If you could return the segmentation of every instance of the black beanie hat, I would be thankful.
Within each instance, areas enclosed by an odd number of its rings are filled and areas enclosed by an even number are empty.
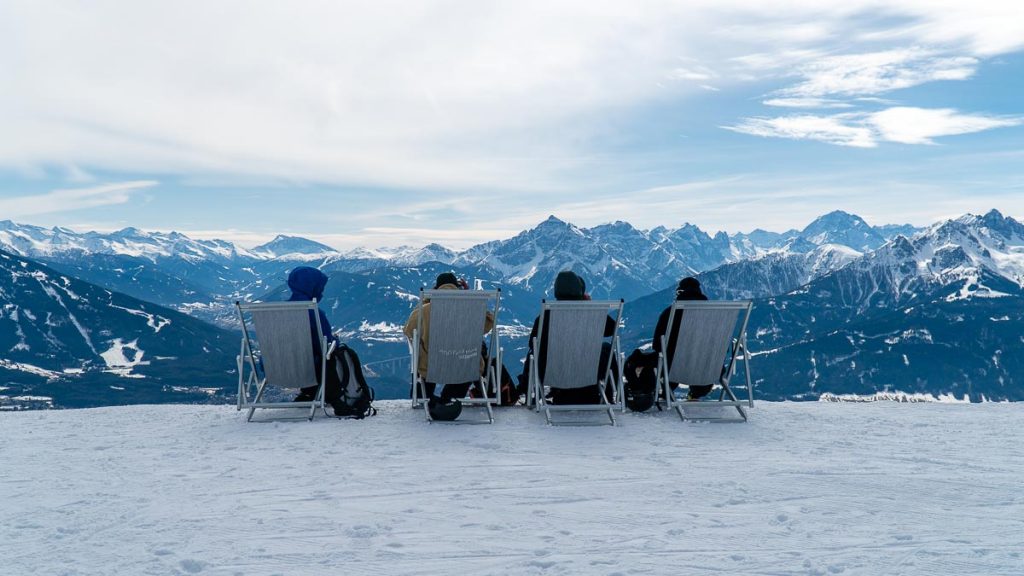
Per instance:
[[[677,288],[677,293],[684,294],[701,294],[701,286],[699,281],[693,277],[686,277],[679,281]]]
[[[554,283],[554,295],[557,300],[584,300],[586,289],[585,281],[572,271],[567,270],[559,272]]]
[[[435,284],[434,289],[437,289],[441,286],[447,284],[458,285],[458,279],[454,273],[450,272],[444,272],[437,276]]]

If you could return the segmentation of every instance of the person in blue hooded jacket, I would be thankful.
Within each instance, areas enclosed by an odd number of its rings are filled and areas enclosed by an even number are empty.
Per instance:
[[[328,276],[320,270],[312,267],[300,266],[293,269],[288,276],[287,284],[292,293],[287,301],[310,301],[314,299],[320,304],[322,300],[324,290],[328,281]],[[320,379],[323,353],[315,319],[311,310],[309,318],[315,366],[317,378]],[[334,370],[329,370],[325,388],[325,399],[327,403],[335,404],[341,397],[340,382]],[[337,338],[333,335],[331,326],[323,309],[318,307],[321,334],[327,338],[328,343],[333,342],[338,343]],[[314,399],[317,391],[317,387],[302,388],[294,401],[310,401]]]

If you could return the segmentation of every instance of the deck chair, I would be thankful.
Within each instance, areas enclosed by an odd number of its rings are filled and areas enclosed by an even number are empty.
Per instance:
[[[248,409],[247,421],[251,421],[256,409],[309,409],[308,419],[312,420],[318,408],[328,415],[325,403],[326,364],[335,347],[333,340],[328,347],[327,337],[320,336],[320,349],[325,352],[322,356],[319,382],[316,377],[313,344],[310,331],[310,312],[315,320],[317,334],[321,334],[317,301],[254,303],[235,303],[242,330],[241,351],[236,360],[239,374],[237,410]],[[314,400],[305,402],[265,402],[264,397],[267,385],[285,389],[295,389],[317,386]],[[252,336],[246,315],[251,317],[256,339]]]
[[[412,404],[415,408],[427,402],[426,382],[434,383],[438,394],[444,385],[480,382],[481,398],[459,398],[463,405],[483,408],[486,412],[486,420],[454,420],[449,423],[493,423],[493,406],[498,400],[499,381],[491,361],[492,357],[497,358],[497,366],[501,367],[501,351],[497,323],[500,300],[500,290],[425,290],[421,288],[419,307],[419,321],[410,342],[411,364]],[[419,377],[420,336],[423,332],[424,306],[429,301],[430,328],[427,345],[427,372],[425,380]],[[492,302],[494,323],[488,335],[489,341],[486,356],[486,370],[481,374],[481,345],[487,313]],[[429,410],[424,409],[427,420],[433,422]]]
[[[672,306],[668,319],[669,333],[677,316],[681,315],[675,338],[675,351],[667,348],[672,334],[666,333],[663,337],[658,358],[657,380],[667,408],[676,410],[683,421],[692,420],[726,422],[746,422],[748,417],[744,407],[753,408],[753,392],[746,340],[746,330],[752,308],[751,301],[675,301]],[[720,389],[717,401],[694,401],[676,400],[670,383],[688,385],[718,385]],[[747,392],[747,400],[739,400],[730,387],[730,379],[735,373],[740,358],[744,363]],[[711,408],[735,408],[739,417],[710,417]],[[667,354],[673,354],[669,363]]]
[[[542,302],[538,332],[532,343],[532,351],[528,359],[529,374],[527,403],[538,411],[544,410],[548,425],[600,425],[606,422],[589,420],[554,420],[552,412],[576,412],[597,411],[606,413],[612,426],[616,423],[613,408],[624,410],[624,395],[622,374],[623,358],[619,347],[618,328],[622,316],[623,300],[615,301],[580,301]],[[601,403],[580,405],[553,405],[545,400],[545,387],[556,387],[562,389],[575,389],[594,385],[598,384]],[[612,312],[616,322],[616,328],[611,338],[612,354],[602,376],[595,383],[595,376],[598,372],[607,317]],[[539,355],[542,349],[540,340],[545,334],[545,322],[548,322],[544,379],[539,374]],[[617,364],[618,384],[615,399],[607,398],[606,385],[613,376],[612,364]]]

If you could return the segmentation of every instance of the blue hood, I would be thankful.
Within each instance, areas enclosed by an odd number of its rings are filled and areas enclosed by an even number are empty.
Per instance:
[[[318,269],[306,266],[300,266],[292,270],[288,277],[287,284],[292,292],[291,301],[304,300],[311,300],[315,298],[318,302],[322,300],[324,289],[328,280],[328,276]]]

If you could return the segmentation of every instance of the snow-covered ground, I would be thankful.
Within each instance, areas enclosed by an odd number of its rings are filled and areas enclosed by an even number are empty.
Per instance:
[[[865,574],[1024,574],[1024,404],[949,405],[929,403],[759,403],[749,424],[683,424],[671,414],[626,414],[617,428],[550,428],[541,417],[522,409],[501,409],[494,426],[429,425],[403,402],[380,402],[381,415],[364,421],[332,420],[249,424],[230,406],[142,406],[0,414],[0,574],[195,574],[226,575],[307,574],[380,575],[405,574]]]

